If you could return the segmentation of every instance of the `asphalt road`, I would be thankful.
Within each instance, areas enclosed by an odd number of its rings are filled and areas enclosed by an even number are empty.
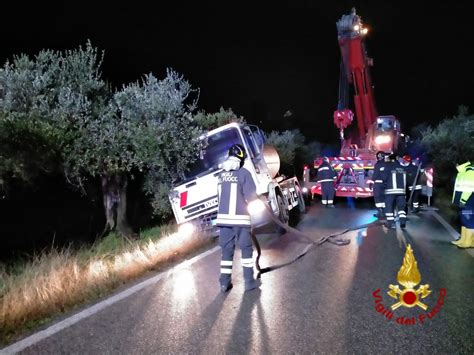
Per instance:
[[[367,229],[348,233],[352,244],[342,247],[326,244],[311,250],[305,257],[290,265],[262,275],[261,289],[245,293],[239,259],[241,253],[236,253],[237,264],[234,268],[234,288],[227,294],[220,294],[218,280],[220,253],[216,251],[187,267],[181,269],[133,294],[23,350],[22,354],[108,354],[191,353],[195,354],[234,353],[282,354],[293,353],[355,354],[474,353],[473,327],[474,323],[474,259],[471,254],[450,244],[452,237],[429,211],[410,217],[406,231],[389,230],[381,226],[372,226]],[[316,240],[323,235],[373,221],[373,211],[365,203],[341,203],[334,209],[326,209],[314,204],[298,225],[298,229],[306,232]],[[432,293],[421,301],[429,307],[426,311],[417,306],[413,308],[400,307],[394,311],[391,319],[376,310],[375,293],[381,296],[379,303],[385,310],[398,301],[386,295],[390,284],[397,285],[397,273],[401,267],[407,244],[412,246],[421,276],[421,284],[428,284]],[[307,243],[288,233],[282,236],[268,235],[259,237],[263,248],[261,266],[268,266],[289,261],[307,247]],[[398,324],[402,316],[416,324]]]

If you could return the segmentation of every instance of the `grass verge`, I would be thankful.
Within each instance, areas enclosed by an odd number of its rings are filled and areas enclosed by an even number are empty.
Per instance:
[[[89,302],[109,293],[122,284],[143,275],[149,271],[162,268],[212,243],[211,238],[198,234],[188,237],[175,232],[173,226],[165,225],[141,232],[141,239],[129,241],[113,233],[90,247],[78,250],[66,249],[51,249],[33,257],[30,261],[8,267],[0,264],[0,345],[6,345],[25,333],[47,322],[52,318],[81,304]]]

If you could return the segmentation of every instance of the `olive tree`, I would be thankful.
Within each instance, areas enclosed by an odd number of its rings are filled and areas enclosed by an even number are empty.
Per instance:
[[[469,113],[467,107],[461,105],[458,110],[458,114],[450,118],[445,119],[435,127],[429,127],[423,131],[421,142],[429,154],[437,170],[437,176],[440,183],[449,183],[448,178],[455,175],[455,165],[474,160],[474,115]]]
[[[62,171],[70,183],[81,188],[85,180],[94,177],[101,181],[107,229],[118,229],[124,236],[131,233],[126,216],[126,193],[128,181],[133,171],[144,171],[150,177],[145,189],[154,197],[164,193],[168,187],[197,156],[198,146],[195,141],[200,132],[191,115],[197,102],[190,97],[195,92],[184,78],[172,70],[168,70],[165,79],[159,80],[150,73],[142,81],[128,85],[113,93],[101,76],[100,71],[103,55],[88,42],[86,47],[63,52],[44,50],[31,59],[24,55],[15,57],[11,63],[7,62],[0,73],[0,177],[17,177],[27,180],[42,172]],[[154,202],[157,213],[169,208],[169,203]]]
[[[200,111],[194,115],[193,119],[195,123],[205,130],[211,130],[221,126],[232,122],[245,123],[245,119],[241,116],[239,116],[233,112],[234,111],[230,108],[226,110],[221,106],[219,111],[214,113],[205,113],[204,111]]]
[[[95,115],[97,98],[102,96],[106,90],[106,83],[100,79],[99,67],[103,57],[88,42],[85,47],[64,52],[44,50],[31,59],[25,55],[15,56],[11,62],[8,61],[0,71],[0,176],[2,183],[11,178],[18,178],[31,183],[38,174],[63,170],[64,148],[73,142],[78,132],[78,124],[82,121],[91,119]]]

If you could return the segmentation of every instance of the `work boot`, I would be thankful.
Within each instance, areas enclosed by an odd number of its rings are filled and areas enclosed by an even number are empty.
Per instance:
[[[332,204],[328,204],[327,207],[330,208],[334,208],[336,207]]]
[[[458,240],[454,241],[452,241],[452,243],[461,248],[467,248],[474,247],[474,231],[464,227],[462,227],[461,230],[461,236]]]
[[[385,217],[385,216],[382,209],[380,208],[378,208],[377,213],[373,215],[375,217],[381,220],[386,218]]]
[[[233,288],[233,285],[231,281],[230,283],[226,284],[222,284],[221,287],[221,292],[224,293],[228,292],[229,291]]]
[[[420,209],[418,208],[413,208],[412,210],[413,211],[411,212],[415,214],[420,212]]]
[[[249,281],[245,281],[245,291],[249,291],[257,288],[261,286],[261,280],[259,279],[253,279]]]
[[[400,222],[400,226],[403,230],[404,229],[406,228],[406,219],[401,220],[403,219],[401,219]]]

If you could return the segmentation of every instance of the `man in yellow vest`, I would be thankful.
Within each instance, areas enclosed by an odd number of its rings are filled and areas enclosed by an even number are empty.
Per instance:
[[[474,165],[469,162],[465,163],[457,166],[458,173],[456,179],[453,196],[453,204],[454,204],[460,207],[460,217],[462,226],[461,229],[461,239],[451,242],[461,248],[467,248],[474,247],[474,170]]]

